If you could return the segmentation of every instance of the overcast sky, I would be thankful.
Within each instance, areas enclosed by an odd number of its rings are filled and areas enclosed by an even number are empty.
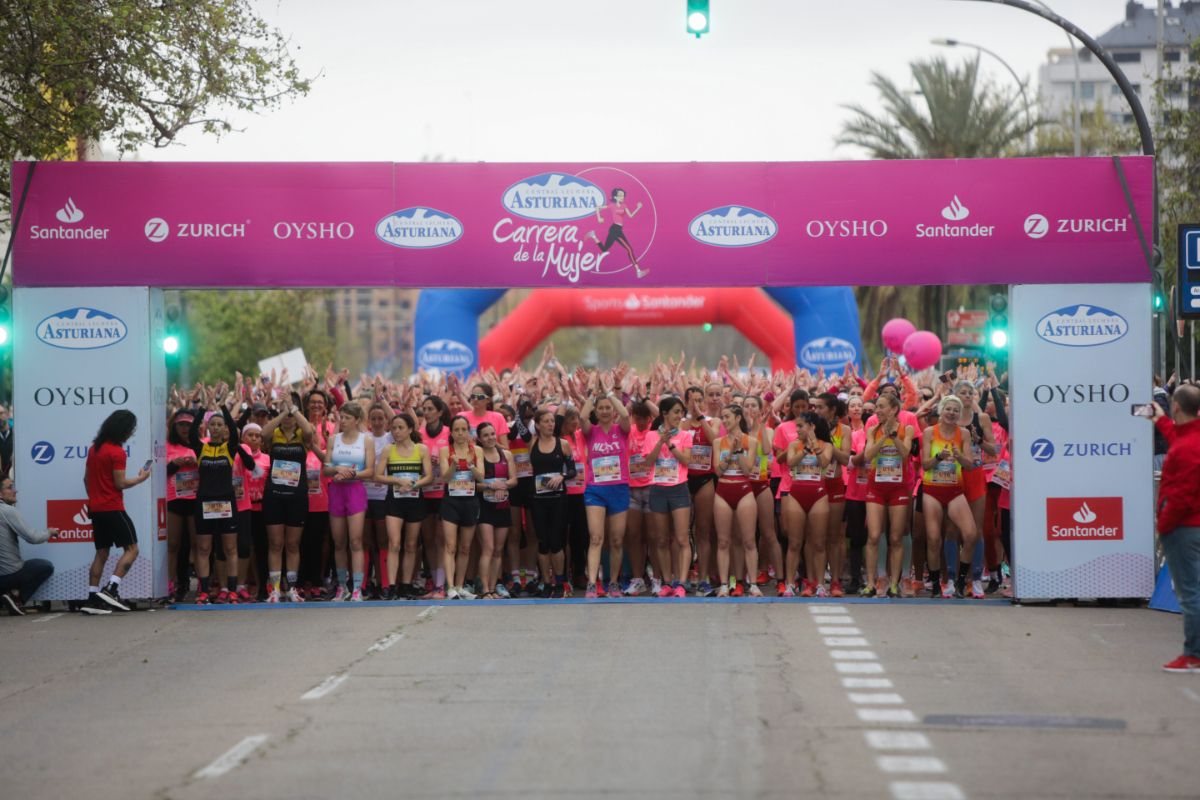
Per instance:
[[[966,52],[931,46],[930,38],[948,37],[976,43],[1000,53],[1036,89],[1037,70],[1050,48],[1066,46],[1063,34],[1053,25],[1016,9],[966,0],[712,0],[712,32],[697,40],[684,32],[685,0],[259,0],[261,14],[294,38],[296,56],[305,73],[317,76],[311,93],[270,114],[235,118],[242,130],[218,141],[195,132],[182,137],[183,145],[143,153],[142,158],[157,160],[413,161],[433,156],[464,161],[623,161],[816,160],[861,158],[860,152],[833,144],[848,103],[875,104],[868,75],[875,70],[910,84],[907,62],[940,54],[961,58]],[[1096,37],[1124,17],[1125,0],[1050,0],[1053,8]],[[997,82],[1012,86],[1012,77],[986,55],[982,65]]]

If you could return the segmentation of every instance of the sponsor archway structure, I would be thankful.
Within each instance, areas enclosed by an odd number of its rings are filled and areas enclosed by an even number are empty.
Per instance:
[[[1150,426],[1129,414],[1129,403],[1149,400],[1151,377],[1149,234],[1153,210],[1153,160],[1121,158],[803,163],[483,164],[301,163],[290,164],[48,163],[14,165],[14,391],[17,479],[23,515],[33,524],[60,527],[58,539],[26,551],[53,560],[57,572],[40,594],[45,599],[82,598],[93,547],[82,487],[83,458],[100,422],[117,407],[133,409],[141,423],[128,447],[130,471],[151,460],[155,478],[126,493],[144,555],[122,589],[131,598],[165,594],[165,370],[162,349],[162,288],[389,286],[498,291],[514,287],[641,300],[663,289],[767,289],[778,294],[860,285],[1001,283],[1011,285],[1012,448],[1015,591],[1018,597],[1149,597],[1154,584]],[[858,338],[829,329],[823,333],[856,345]]]

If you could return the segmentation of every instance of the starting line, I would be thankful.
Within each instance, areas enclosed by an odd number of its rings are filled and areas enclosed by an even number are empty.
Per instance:
[[[260,603],[216,604],[202,605],[191,603],[170,604],[167,610],[207,612],[307,608],[447,607],[468,606],[503,607],[517,605],[593,605],[597,604],[618,605],[648,604],[666,606],[685,604],[805,604],[826,605],[830,604],[897,605],[943,605],[957,607],[1008,606],[1014,604],[1010,598],[963,599],[923,598],[782,598],[774,597],[752,598],[705,598],[691,597],[679,598],[626,597],[618,599],[600,598],[515,598],[504,600],[435,600],[364,601],[360,603],[319,601],[299,603],[282,602],[274,604]]]

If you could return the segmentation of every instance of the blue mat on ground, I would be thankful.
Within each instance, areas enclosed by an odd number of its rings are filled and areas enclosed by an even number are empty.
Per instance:
[[[1182,613],[1174,590],[1173,583],[1167,566],[1164,562],[1157,577],[1155,589],[1149,602],[1149,608],[1172,613]]]
[[[666,606],[684,604],[717,604],[724,605],[754,603],[779,603],[833,606],[867,604],[878,605],[943,605],[959,607],[992,607],[1013,604],[1009,598],[965,599],[959,600],[924,598],[875,599],[861,598],[700,598],[696,597],[674,598],[627,597],[618,599],[599,598],[595,599],[572,598],[566,599],[518,598],[506,600],[438,600],[366,601],[361,603],[331,602],[281,603],[276,604],[250,603],[219,605],[202,605],[181,603],[168,606],[170,610],[209,612],[255,610],[270,610],[288,608],[372,608],[388,606],[424,607],[429,606],[475,606],[498,607],[517,605],[623,605],[646,604]]]

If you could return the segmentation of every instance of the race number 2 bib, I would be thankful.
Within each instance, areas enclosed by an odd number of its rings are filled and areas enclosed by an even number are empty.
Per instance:
[[[614,455],[595,457],[591,460],[593,475],[597,484],[601,484],[613,482],[619,482],[621,477],[621,469],[620,456]]]

